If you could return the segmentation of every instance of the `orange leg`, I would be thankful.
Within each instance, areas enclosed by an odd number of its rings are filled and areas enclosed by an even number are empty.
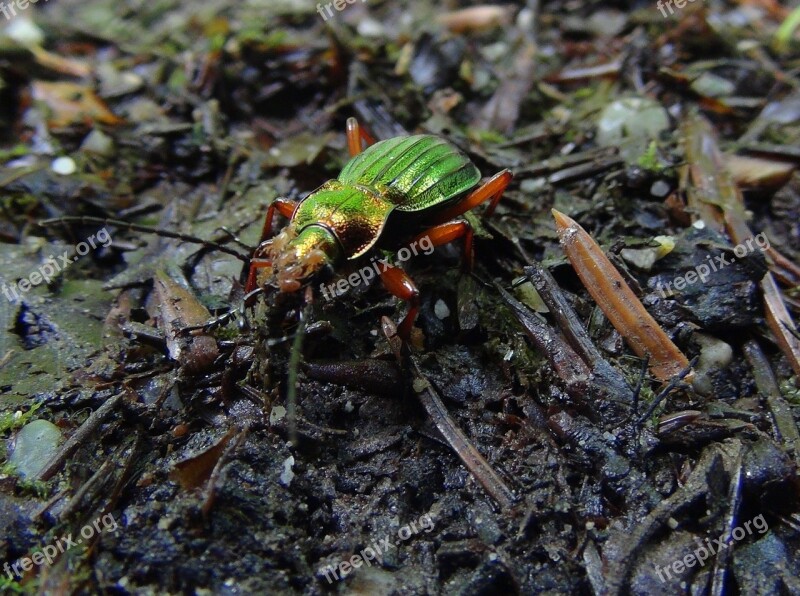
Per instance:
[[[389,266],[382,270],[380,274],[382,282],[389,292],[400,299],[409,303],[409,309],[407,314],[398,328],[398,334],[405,340],[409,339],[411,330],[419,310],[419,291],[411,278],[401,269],[393,266]]]
[[[437,215],[433,223],[443,223],[467,212],[488,199],[490,199],[490,203],[485,212],[485,216],[490,216],[493,212],[502,195],[513,176],[509,170],[505,169],[495,175],[489,180],[476,189],[461,201],[442,212]]]
[[[411,244],[415,244],[419,247],[419,240],[427,237],[434,246],[438,246],[452,242],[463,237],[464,247],[464,259],[463,264],[466,271],[471,271],[474,265],[473,242],[474,233],[471,225],[466,221],[457,221],[437,225],[418,235]]]
[[[287,199],[278,197],[269,206],[262,230],[261,241],[262,242],[272,235],[272,226],[275,210],[290,219],[296,207],[296,203]]]
[[[348,149],[351,157],[358,155],[362,152],[362,139],[367,147],[375,143],[375,139],[371,135],[361,128],[358,122],[354,117],[347,118],[346,126]]]
[[[254,257],[250,260],[248,276],[245,288],[245,293],[248,294],[256,288],[257,284],[257,270],[271,266],[271,261],[266,259]]]

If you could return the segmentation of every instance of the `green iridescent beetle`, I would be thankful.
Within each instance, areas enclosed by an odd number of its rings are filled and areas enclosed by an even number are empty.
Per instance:
[[[453,219],[487,200],[491,200],[485,215],[491,214],[512,177],[510,170],[503,170],[478,187],[481,176],[476,166],[460,149],[440,137],[425,134],[392,138],[372,144],[372,140],[351,117],[347,123],[348,149],[353,157],[336,179],[327,182],[297,203],[279,197],[270,205],[265,219],[261,242],[251,258],[246,291],[273,286],[282,292],[295,292],[306,286],[324,271],[340,272],[355,269],[378,250],[392,250],[407,242],[428,238],[432,247],[462,238],[465,246],[465,265],[472,267],[472,229],[466,221]],[[413,282],[402,269],[382,262],[378,272],[383,283],[392,294],[409,303],[409,311],[398,329],[401,336],[408,337],[419,308],[419,293]],[[270,238],[275,210],[291,220],[275,238]],[[368,147],[362,151],[362,139]]]

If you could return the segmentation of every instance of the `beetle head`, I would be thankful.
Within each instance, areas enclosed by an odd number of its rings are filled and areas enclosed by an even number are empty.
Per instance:
[[[340,249],[337,240],[328,229],[320,225],[309,225],[298,232],[294,226],[290,224],[273,239],[262,244],[263,256],[273,264],[265,270],[269,276],[266,283],[276,287],[282,292],[294,292],[299,290],[324,268],[331,265],[339,257]]]

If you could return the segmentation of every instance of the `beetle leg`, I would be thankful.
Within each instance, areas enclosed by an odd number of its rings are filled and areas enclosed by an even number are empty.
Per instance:
[[[271,266],[272,262],[269,260],[262,258],[257,258],[253,257],[250,262],[248,276],[245,288],[245,293],[248,294],[256,288],[257,284],[257,270],[263,268]]]
[[[362,139],[367,147],[368,147],[376,142],[374,138],[362,128],[360,126],[356,118],[351,117],[347,119],[346,126],[348,149],[351,157],[358,155],[362,152]]]
[[[380,274],[382,282],[389,292],[400,299],[409,303],[409,309],[407,314],[398,328],[398,333],[402,338],[407,340],[410,336],[411,330],[419,310],[419,292],[412,279],[408,276],[406,272],[397,267],[384,265]]]
[[[472,226],[466,221],[461,220],[437,225],[418,235],[411,244],[419,247],[419,241],[427,237],[433,246],[438,246],[452,242],[463,237],[464,249],[464,258],[463,263],[464,269],[468,272],[472,270],[474,264],[473,241],[474,232]]]
[[[296,203],[285,198],[278,197],[269,206],[262,230],[261,238],[261,242],[267,239],[272,233],[272,223],[275,211],[276,210],[286,217],[290,219],[296,206]]]
[[[456,217],[472,209],[489,198],[491,200],[489,205],[485,212],[485,216],[490,216],[493,212],[502,195],[513,176],[509,169],[505,169],[496,174],[489,180],[473,191],[465,198],[437,215],[433,223],[443,223]]]

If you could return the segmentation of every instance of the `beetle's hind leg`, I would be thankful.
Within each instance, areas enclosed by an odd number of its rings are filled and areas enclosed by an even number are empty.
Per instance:
[[[398,298],[409,303],[409,308],[408,312],[398,328],[398,334],[405,340],[409,340],[411,330],[419,310],[419,292],[415,284],[405,271],[397,267],[389,265],[383,265],[380,272],[381,280],[388,291]]]
[[[362,139],[366,146],[368,147],[376,142],[374,138],[362,128],[354,117],[347,118],[346,126],[348,149],[351,157],[358,155],[363,151],[362,146]]]
[[[504,169],[473,191],[463,199],[437,215],[433,223],[444,223],[472,209],[489,199],[490,203],[485,212],[484,216],[490,216],[496,207],[506,188],[513,177],[512,173],[508,169]]]
[[[420,240],[427,238],[434,247],[449,243],[459,239],[463,239],[464,251],[462,263],[465,271],[469,272],[473,270],[474,260],[473,242],[474,234],[472,226],[466,220],[460,220],[437,225],[423,232],[417,236],[411,244],[415,246],[420,246]]]

